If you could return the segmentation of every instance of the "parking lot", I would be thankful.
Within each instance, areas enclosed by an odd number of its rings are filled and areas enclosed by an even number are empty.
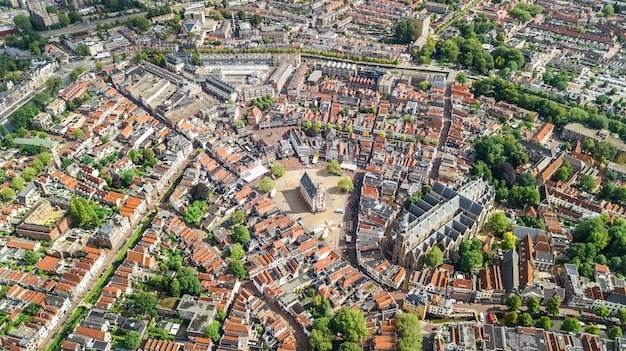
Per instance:
[[[275,180],[275,188],[277,191],[274,201],[276,205],[294,220],[299,220],[306,231],[312,231],[319,227],[324,229],[317,235],[321,236],[325,231],[329,231],[326,240],[331,247],[337,248],[341,234],[344,228],[339,226],[342,222],[344,215],[335,212],[336,209],[344,209],[349,195],[340,191],[337,186],[340,176],[329,175],[324,169],[301,169],[287,171],[285,175]],[[311,213],[299,190],[299,181],[305,171],[307,172],[314,182],[321,184],[322,190],[326,192],[326,211],[319,213]]]

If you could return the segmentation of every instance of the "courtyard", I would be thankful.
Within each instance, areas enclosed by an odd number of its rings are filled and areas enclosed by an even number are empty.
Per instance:
[[[329,231],[326,238],[327,243],[333,248],[337,248],[343,229],[345,228],[339,226],[343,222],[344,214],[335,213],[336,209],[345,209],[349,195],[340,191],[337,186],[338,181],[343,177],[328,174],[325,169],[301,169],[287,171],[285,175],[275,180],[276,195],[273,201],[283,212],[293,219],[301,222],[305,230],[309,232],[314,230],[320,227],[324,229],[317,234],[321,236],[325,231]],[[320,183],[322,190],[326,192],[326,208],[324,212],[316,213],[311,213],[299,190],[300,179],[306,170],[314,183]]]

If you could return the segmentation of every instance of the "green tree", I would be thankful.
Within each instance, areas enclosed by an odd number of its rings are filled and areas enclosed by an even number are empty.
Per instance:
[[[64,27],[68,26],[70,24],[70,20],[68,16],[64,13],[59,13],[58,16],[60,24]]]
[[[267,193],[271,191],[275,186],[274,182],[271,177],[266,177],[268,176],[264,177],[263,177],[260,182],[258,187],[261,192]]]
[[[10,187],[17,191],[21,191],[24,188],[25,182],[24,178],[20,177],[21,176],[17,176],[13,178],[10,184]]]
[[[72,24],[80,22],[82,22],[82,16],[78,13],[74,11],[70,11],[68,15],[69,20],[70,18],[70,23]]]
[[[121,172],[119,177],[124,187],[130,187],[134,182],[135,173],[133,169],[128,169]]]
[[[429,267],[434,268],[439,267],[443,262],[443,253],[439,247],[438,246],[434,246],[429,250],[427,251],[424,257],[424,264]]]
[[[173,297],[180,297],[181,295],[181,285],[179,280],[176,279],[172,281],[171,282],[167,288],[169,295]]]
[[[195,185],[190,189],[190,194],[193,200],[196,201],[204,201],[209,199],[211,192],[210,190],[205,183],[199,183]]]
[[[428,91],[431,85],[429,81],[425,80],[421,82],[420,82],[418,86],[421,91]]]
[[[527,205],[536,206],[539,202],[540,195],[536,188],[528,187],[523,187],[514,185],[509,192],[508,200],[510,204],[521,209]]]
[[[468,252],[461,256],[461,260],[460,265],[462,271],[468,272],[472,272],[476,268],[482,266],[483,262],[483,254],[479,251],[473,250]]]
[[[97,217],[94,209],[92,204],[90,204],[88,200],[79,196],[75,196],[70,202],[69,213],[72,225],[76,227],[81,227],[86,228],[91,227],[94,223]]]
[[[41,306],[35,303],[30,303],[22,312],[26,315],[31,316],[35,316],[35,315],[41,308]]]
[[[150,148],[147,148],[142,150],[142,164],[148,167],[153,167],[158,161],[155,156],[155,155],[154,151]]]
[[[416,315],[411,313],[399,313],[396,326],[398,335],[397,346],[398,351],[421,351],[422,347],[423,337],[421,329],[418,327],[419,321]]]
[[[194,225],[199,226],[204,213],[203,208],[205,203],[201,201],[195,201],[185,209],[184,218],[185,223]]]
[[[613,16],[615,13],[613,5],[608,4],[604,6],[601,11],[603,16],[608,17]],[[17,27],[17,22],[16,25]]]
[[[326,171],[331,174],[338,175],[342,174],[341,173],[341,169],[340,165],[337,160],[332,160],[327,164],[326,169]]]
[[[151,316],[156,316],[156,312],[155,308],[158,302],[157,297],[150,293],[142,291],[139,291],[131,296],[132,305],[136,313],[141,314],[147,314]]]
[[[561,301],[559,297],[555,295],[551,299],[547,301],[546,306],[546,310],[549,315],[553,316],[557,316],[560,312]]]
[[[312,299],[313,306],[310,310],[311,314],[316,320],[322,318],[329,318],[331,315],[332,309],[331,309],[329,300],[325,297],[318,294],[316,294]]]
[[[413,21],[409,20],[401,20],[396,27],[394,33],[394,37],[396,42],[400,44],[409,44],[417,39],[417,30]]]
[[[554,181],[559,181],[564,182],[568,180],[571,176],[573,172],[573,168],[571,164],[567,162],[557,169],[557,170],[552,177]]]
[[[344,177],[340,179],[338,183],[338,187],[341,191],[346,192],[350,192],[354,190],[354,185],[352,181],[349,177]]]
[[[180,282],[181,293],[196,296],[200,294],[204,290],[198,278],[194,272],[190,269],[186,267],[182,267],[178,272],[176,276],[176,280]]]
[[[616,313],[616,315],[619,320],[621,324],[626,324],[626,308],[619,308]]]
[[[506,232],[503,237],[501,241],[501,246],[503,250],[508,250],[513,249],[516,247],[517,239],[513,233],[511,232]]]
[[[2,188],[4,189],[0,190],[0,197],[6,202],[10,202],[16,195],[16,193],[14,189],[10,188]]]
[[[360,346],[357,344],[353,342],[345,342],[341,344],[339,348],[339,351],[360,351],[362,350]]]
[[[240,280],[244,280],[246,277],[247,273],[245,267],[244,267],[242,262],[238,260],[231,260],[229,263],[228,268],[229,272],[234,276]]]
[[[311,347],[316,350],[323,351],[328,351],[332,350],[333,345],[332,344],[333,336],[330,332],[322,330],[317,329],[313,329],[309,337],[309,342]]]
[[[600,329],[599,329],[598,325],[594,324],[590,324],[586,326],[585,326],[584,330],[585,332],[590,334],[599,335],[599,333]]]
[[[29,32],[32,30],[32,26],[30,20],[26,15],[22,14],[18,14],[14,16],[13,21],[15,25],[15,27],[21,31],[22,32]]]
[[[244,223],[247,217],[247,215],[245,211],[238,209],[231,214],[230,221],[233,225],[240,225]]]
[[[509,225],[508,220],[504,212],[494,212],[490,217],[488,221],[488,223],[491,229],[499,235],[501,235],[505,232]]]
[[[460,72],[456,75],[455,80],[458,82],[463,84],[467,83],[468,79],[467,78],[467,74],[464,72]]]
[[[129,21],[129,25],[136,28],[137,29],[141,32],[144,32],[150,29],[151,25],[149,20],[147,18],[139,16],[140,17],[136,17]]]
[[[123,341],[124,347],[127,349],[131,350],[135,350],[140,347],[141,343],[141,335],[137,332],[133,331],[129,331],[129,332],[125,334]]]
[[[72,135],[77,138],[81,138],[84,134],[84,131],[81,129],[76,129],[72,131]]]
[[[611,144],[605,141],[602,141],[597,144],[593,150],[592,155],[594,158],[603,162],[607,160],[611,161],[614,160],[617,155],[617,149]]]
[[[277,177],[282,177],[285,173],[285,167],[280,163],[277,162],[272,165],[271,170],[272,175],[276,176]]]
[[[521,298],[517,295],[512,295],[506,302],[506,304],[509,311],[518,311],[520,308],[522,304],[522,302]]]
[[[252,16],[251,15],[249,22],[254,26],[256,26],[262,23],[263,21],[263,17],[257,14],[256,14]]]
[[[586,191],[590,191],[594,189],[596,185],[596,178],[590,175],[583,175],[579,180],[581,188]]]
[[[533,296],[528,299],[526,303],[527,311],[530,314],[535,314],[539,312],[540,310],[540,302],[538,298],[534,296]]]
[[[609,309],[604,305],[599,305],[595,310],[596,317],[597,316],[601,318],[607,318],[609,317],[611,313]]]
[[[226,314],[225,310],[221,308],[220,307],[217,311],[216,315],[216,319],[220,321],[224,321],[225,320],[227,315]]]
[[[76,81],[77,78],[86,71],[86,68],[82,66],[77,66],[79,67],[76,67],[70,72],[69,77],[72,81]],[[77,55],[82,56],[88,56],[89,54],[89,49],[87,46],[87,55],[80,55],[82,54],[84,50],[79,51],[79,47],[86,44],[79,44],[76,49]],[[81,52],[81,54],[78,53]]]
[[[518,324],[518,320],[519,316],[517,312],[513,311],[509,311],[504,314],[502,320],[503,324],[507,326],[514,326]]]
[[[91,50],[90,50],[88,45],[86,44],[78,44],[74,50],[74,53],[79,56],[84,57],[91,55]],[[76,80],[76,78],[72,79],[75,80]]]
[[[536,180],[533,174],[528,172],[524,173],[522,173],[518,175],[516,181],[518,185],[525,187],[535,187],[536,185]]]
[[[580,332],[581,326],[577,318],[573,317],[567,317],[563,322],[561,329],[562,330],[567,332],[578,333]]]
[[[233,238],[234,242],[242,244],[244,244],[250,241],[250,235],[247,227],[243,225],[238,225],[240,226],[235,227],[233,231]]]
[[[621,337],[622,335],[622,331],[621,327],[617,326],[612,326],[607,332],[607,336],[609,339],[614,340]]]
[[[34,179],[37,174],[37,170],[31,167],[26,167],[22,172],[22,177],[28,182],[32,181]]]
[[[240,260],[245,254],[245,252],[241,244],[237,243],[234,243],[230,248],[230,258],[236,260]]]
[[[174,255],[170,256],[167,262],[167,267],[168,269],[176,272],[180,270],[181,269],[183,265],[183,261],[181,256],[179,255]]]
[[[24,255],[24,261],[26,264],[27,265],[31,266],[36,264],[39,260],[39,256],[33,251],[31,250],[27,250]]]
[[[138,150],[134,149],[131,149],[128,153],[127,155],[130,160],[136,165],[137,165],[141,163],[141,156]]]
[[[93,159],[90,156],[86,155],[81,159],[81,163],[85,165],[89,165],[93,163]]]
[[[594,218],[588,219],[581,222],[577,225],[574,231],[573,236],[576,242],[586,242],[593,243],[600,250],[604,249],[608,245],[610,238],[606,224],[601,217],[596,217]]]
[[[365,320],[363,312],[360,310],[354,310],[346,306],[344,306],[337,311],[333,319],[333,325],[337,332],[341,334],[344,341],[354,342],[363,339],[369,334],[365,326]]]
[[[528,313],[521,313],[518,318],[517,326],[518,325],[524,327],[532,327],[533,325],[533,321],[532,316]]]
[[[443,40],[439,40],[436,44],[436,52],[438,58],[447,62],[457,62],[460,53],[460,49],[455,38],[450,38]]]
[[[552,326],[552,322],[550,318],[546,316],[541,316],[535,323],[535,327],[543,329],[547,331],[551,330]]]
[[[214,321],[206,327],[205,332],[206,337],[210,338],[213,342],[217,342],[221,339],[220,330],[221,326],[220,322],[216,321]]]

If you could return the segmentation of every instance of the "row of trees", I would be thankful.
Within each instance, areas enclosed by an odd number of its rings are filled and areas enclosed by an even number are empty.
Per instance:
[[[337,52],[332,52],[320,50],[291,48],[287,49],[277,48],[254,48],[232,49],[233,48],[225,49],[214,49],[204,48],[197,51],[201,53],[220,54],[251,53],[270,53],[274,54],[287,53],[293,53],[291,54],[299,53],[305,55],[317,56],[329,58],[368,62],[389,65],[396,65],[400,62],[396,59],[389,59],[374,57],[363,57],[359,55],[353,55]]]

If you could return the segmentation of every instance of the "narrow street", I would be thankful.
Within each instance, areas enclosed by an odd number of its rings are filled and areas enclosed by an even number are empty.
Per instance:
[[[266,297],[260,292],[258,290],[251,281],[247,281],[242,284],[242,287],[248,290],[253,292],[255,296],[259,297],[262,301],[268,305],[272,311],[278,314],[285,319],[289,326],[290,331],[293,333],[296,340],[296,349],[299,351],[303,351],[310,350],[309,344],[308,337],[300,327],[295,318],[291,315],[285,311],[273,300]]]
[[[446,82],[446,88],[444,94],[444,113],[442,119],[442,128],[440,136],[438,142],[437,154],[433,162],[431,171],[430,178],[435,180],[439,178],[439,170],[441,163],[442,156],[444,152],[445,143],[447,139],[451,126],[452,116],[451,95],[453,82]]]

